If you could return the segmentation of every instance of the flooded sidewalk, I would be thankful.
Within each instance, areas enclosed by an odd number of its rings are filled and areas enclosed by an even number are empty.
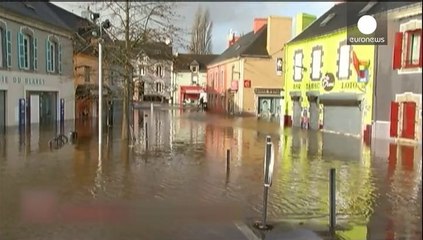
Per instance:
[[[60,239],[94,240],[137,239],[252,239],[244,232],[247,227],[260,239],[294,239],[291,234],[282,238],[279,234],[297,233],[310,222],[322,229],[328,224],[329,206],[329,169],[337,168],[337,221],[348,227],[348,231],[339,232],[339,236],[345,239],[418,239],[421,235],[421,148],[382,143],[375,150],[365,146],[360,139],[326,133],[292,129],[282,129],[275,123],[249,118],[226,117],[181,109],[157,109],[153,112],[141,109],[136,111],[135,142],[128,145],[120,140],[120,126],[117,121],[113,128],[105,128],[104,132],[102,160],[98,160],[97,120],[65,124],[65,133],[77,130],[79,139],[73,144],[69,143],[57,150],[49,150],[48,141],[58,133],[55,126],[32,126],[30,130],[7,129],[6,135],[0,135],[0,239],[15,240]],[[253,222],[261,219],[263,182],[262,178],[265,137],[271,135],[275,148],[275,170],[269,196],[268,218],[278,227],[262,236],[249,227]],[[303,236],[326,238],[317,231],[302,231]],[[226,151],[230,149],[230,169],[226,165]]]

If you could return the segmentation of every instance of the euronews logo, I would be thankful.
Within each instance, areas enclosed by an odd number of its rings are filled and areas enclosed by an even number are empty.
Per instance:
[[[374,17],[370,15],[362,15],[355,24],[358,28],[350,30],[347,31],[348,39],[348,44],[353,45],[387,45],[387,34],[386,21],[383,21],[383,16],[378,18],[378,20]]]

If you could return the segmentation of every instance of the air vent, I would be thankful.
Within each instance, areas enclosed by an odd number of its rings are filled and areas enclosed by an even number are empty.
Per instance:
[[[360,10],[359,15],[360,16],[365,15],[369,10],[375,6],[378,2],[369,2],[364,8]]]
[[[332,13],[328,15],[320,24],[321,28],[322,27],[326,26],[329,21],[334,18],[336,14],[334,13]]]
[[[34,11],[35,11],[35,8],[29,3],[24,3],[25,7],[26,7]]]

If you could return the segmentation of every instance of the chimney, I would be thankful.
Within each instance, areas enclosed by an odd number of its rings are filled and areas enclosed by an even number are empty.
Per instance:
[[[236,32],[233,32],[231,28],[230,31],[230,32],[228,36],[228,47],[232,46],[240,37],[241,36],[236,36]]]
[[[295,36],[299,35],[304,29],[305,29],[313,22],[317,19],[316,16],[305,13],[300,13],[295,16]]]
[[[266,23],[267,25],[267,18],[255,18],[254,21],[253,26],[253,30],[255,34],[258,30],[260,30]]]
[[[267,36],[266,49],[270,55],[276,54],[280,54],[282,46],[290,40],[292,36],[291,32],[292,30],[292,20],[290,17],[276,16],[269,16],[267,22]],[[280,30],[283,29],[283,31]]]

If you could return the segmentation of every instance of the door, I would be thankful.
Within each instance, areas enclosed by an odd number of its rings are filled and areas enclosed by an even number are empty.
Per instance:
[[[309,104],[310,104],[309,111],[310,116],[309,123],[309,128],[314,130],[318,130],[320,128],[319,123],[319,106],[317,102],[318,101],[310,101]]]
[[[390,137],[397,137],[398,135],[398,121],[399,103],[397,102],[391,102],[390,121]]]
[[[40,100],[39,95],[30,95],[30,122],[33,123],[39,123],[40,121]]]
[[[347,134],[358,135],[362,135],[362,112],[358,106],[325,106],[324,109],[323,122],[324,126],[323,127],[325,130],[329,130],[334,132]]]
[[[416,123],[415,125],[416,113],[416,103],[414,102],[404,102],[403,105],[403,116],[401,138],[415,139],[415,129]]]
[[[6,122],[6,91],[1,91],[0,89],[0,134],[3,133],[4,133]]]
[[[295,127],[301,127],[301,105],[299,100],[294,100],[293,103],[293,109],[292,126]]]

